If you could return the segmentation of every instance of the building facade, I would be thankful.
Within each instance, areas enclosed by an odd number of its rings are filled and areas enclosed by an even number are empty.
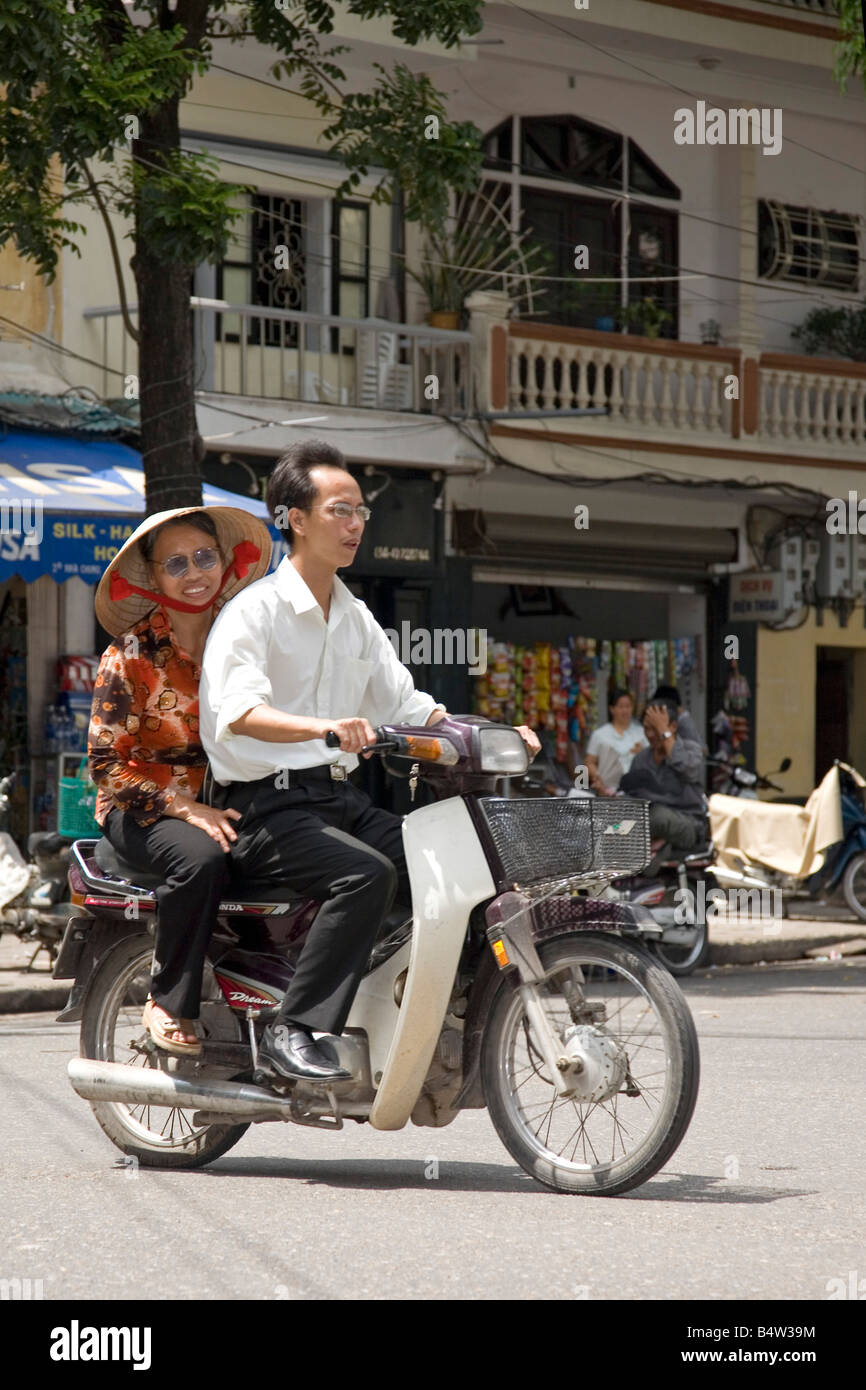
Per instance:
[[[377,528],[350,579],[389,626],[482,628],[501,641],[563,643],[570,635],[612,644],[676,644],[688,704],[708,734],[738,668],[749,684],[742,749],[768,769],[790,754],[789,791],[804,795],[831,756],[866,757],[864,584],[856,535],[829,547],[825,501],[858,492],[866,462],[866,364],[804,350],[792,334],[815,307],[855,307],[862,301],[866,183],[866,106],[856,85],[843,95],[831,79],[837,23],[829,0],[784,4],[769,0],[609,0],[570,8],[552,0],[487,5],[480,42],[404,50],[384,23],[339,18],[335,38],[350,47],[340,60],[356,90],[370,83],[374,64],[401,61],[426,72],[446,96],[449,119],[474,121],[483,134],[484,172],[480,194],[454,208],[457,219],[521,232],[545,254],[544,272],[521,277],[520,259],[461,303],[458,328],[432,328],[424,296],[410,274],[424,258],[425,230],[404,221],[400,208],[371,202],[377,171],[346,200],[335,196],[344,171],[324,150],[316,111],[269,77],[270,54],[248,40],[196,82],[181,110],[184,146],[214,155],[226,180],[250,186],[223,264],[198,268],[194,288],[199,419],[210,483],[257,494],[275,457],[292,441],[315,434],[342,448],[377,511]],[[66,255],[39,338],[23,334],[17,356],[113,400],[135,392],[136,351],[124,329],[102,224],[88,219],[81,263]],[[776,576],[768,619],[742,607],[736,576],[753,570]],[[419,669],[418,678],[453,703],[469,704],[474,690],[465,670]]]

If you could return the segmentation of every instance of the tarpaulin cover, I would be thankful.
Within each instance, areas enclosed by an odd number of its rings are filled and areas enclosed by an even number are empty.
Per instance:
[[[769,803],[745,798],[715,794],[708,799],[711,833],[719,865],[740,872],[751,864],[767,866],[796,878],[804,878],[822,867],[825,851],[844,837],[838,768],[834,765],[811,795],[805,806]]]

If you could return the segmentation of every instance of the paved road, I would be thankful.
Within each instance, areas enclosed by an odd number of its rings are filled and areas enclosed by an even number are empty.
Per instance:
[[[200,1172],[177,1174],[142,1171],[132,1176],[65,1079],[65,1061],[77,1051],[77,1028],[55,1026],[44,1013],[0,1020],[0,1278],[43,1279],[44,1298],[361,1298],[824,1299],[829,1279],[866,1279],[866,1009],[866,958],[839,962],[721,970],[684,982],[701,1038],[703,1083],[691,1130],[666,1169],[638,1191],[619,1199],[588,1199],[547,1193],[512,1164],[484,1112],[469,1112],[443,1131],[414,1128],[389,1135],[351,1124],[340,1134],[271,1125],[254,1127],[228,1156]]]

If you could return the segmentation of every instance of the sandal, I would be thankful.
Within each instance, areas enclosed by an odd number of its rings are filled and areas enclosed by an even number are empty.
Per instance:
[[[153,1010],[162,1008],[148,995],[142,1018],[143,1025],[156,1045],[167,1052],[177,1055],[200,1055],[202,1051],[201,1039],[196,1038],[194,1042],[182,1041],[170,1034],[194,1034],[194,1024],[189,1020],[177,1020],[168,1015],[166,1010],[162,1010],[164,1017],[160,1018]]]

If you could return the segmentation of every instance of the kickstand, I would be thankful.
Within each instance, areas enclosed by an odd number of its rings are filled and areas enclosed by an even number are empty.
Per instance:
[[[39,943],[30,959],[29,963],[25,968],[25,973],[29,973],[33,970],[34,962],[43,950],[47,951],[51,960],[51,952],[49,947],[43,943]]]

